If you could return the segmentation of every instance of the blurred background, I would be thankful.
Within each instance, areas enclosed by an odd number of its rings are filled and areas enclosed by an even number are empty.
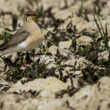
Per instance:
[[[40,17],[45,19],[44,23],[47,22],[51,22],[50,18],[51,19],[55,17],[56,19],[60,19],[64,20],[68,19],[73,16],[75,16],[72,19],[74,23],[74,24],[78,24],[77,23],[81,25],[85,24],[86,21],[89,22],[93,20],[93,16],[90,14],[92,14],[94,9],[97,9],[98,13],[99,14],[100,14],[103,19],[108,19],[110,14],[110,1],[106,0],[54,0],[18,0],[0,0],[0,28],[1,26],[0,31],[2,30],[2,27],[10,27],[12,23],[12,17],[14,17],[14,19],[16,19],[15,15],[16,16],[19,18],[18,21],[18,25],[22,25],[22,18],[21,18],[24,13],[28,10],[30,10],[35,11],[38,16],[38,18]],[[83,19],[78,19],[81,18],[82,18],[83,16]],[[83,21],[82,23],[80,22]],[[14,16],[12,16],[13,14]],[[80,28],[82,28],[81,26]]]

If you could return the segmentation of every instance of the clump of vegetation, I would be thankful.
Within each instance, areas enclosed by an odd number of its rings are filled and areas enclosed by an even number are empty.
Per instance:
[[[78,46],[77,51],[75,51],[76,53],[74,54],[84,56],[85,58],[91,62],[94,66],[90,65],[86,65],[88,66],[82,70],[83,75],[83,79],[90,83],[93,83],[97,81],[100,77],[105,76],[110,76],[110,68],[109,70],[110,66],[110,53],[109,56],[107,59],[101,58],[103,59],[99,59],[98,54],[98,53],[102,52],[106,50],[109,52],[109,48],[110,48],[108,44],[109,40],[108,32],[107,28],[107,24],[106,23],[104,27],[103,27],[99,16],[97,12],[96,11],[95,9],[94,20],[95,22],[100,34],[100,38],[99,35],[96,33],[92,33],[94,34],[90,35],[93,40],[94,41],[90,44],[92,45],[86,46]],[[101,48],[102,43],[103,43],[103,47]]]
[[[7,76],[6,79],[6,80],[10,81],[17,82],[17,80],[19,80],[23,78],[24,77],[29,79],[27,80],[32,80],[36,78],[44,77],[46,72],[49,72],[47,71],[46,71],[46,67],[44,63],[40,63],[40,62],[39,58],[38,60],[34,62],[35,61],[28,62],[25,57],[24,59],[22,55],[20,59],[16,59],[16,60],[17,61],[13,62],[9,59],[8,58],[4,59],[4,60],[6,64],[7,67],[8,65],[9,69],[10,70],[6,71]],[[21,61],[22,58],[24,61]]]
[[[12,23],[13,31],[15,31],[17,26],[18,18],[16,15],[13,15],[12,18]]]
[[[4,40],[5,41],[11,38],[12,36],[12,34],[4,30],[0,33],[0,40]]]

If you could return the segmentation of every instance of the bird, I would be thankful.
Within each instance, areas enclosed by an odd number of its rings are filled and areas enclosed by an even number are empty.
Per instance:
[[[4,55],[4,54],[17,52],[28,51],[34,49],[39,45],[41,44],[44,39],[42,30],[40,28],[38,24],[36,23],[37,19],[36,14],[32,11],[27,11],[24,15],[23,22],[24,22],[22,27],[18,30],[16,32],[9,40],[1,45],[0,46],[0,56]]]

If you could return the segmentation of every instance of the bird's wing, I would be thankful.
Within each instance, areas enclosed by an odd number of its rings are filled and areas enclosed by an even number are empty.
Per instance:
[[[10,47],[12,47],[18,44],[19,43],[20,43],[26,39],[30,34],[30,33],[25,30],[21,29],[19,30],[13,35],[11,39],[10,39],[5,43],[0,46],[0,51],[4,50]]]

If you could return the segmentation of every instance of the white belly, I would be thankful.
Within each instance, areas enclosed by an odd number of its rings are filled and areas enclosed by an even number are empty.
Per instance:
[[[17,51],[27,51],[33,49],[34,49],[39,45],[42,43],[42,39],[38,40],[33,42],[34,43],[29,44],[25,41],[17,45],[16,50]]]
[[[25,41],[17,45],[18,50],[20,48],[26,48],[27,47],[27,43]]]

